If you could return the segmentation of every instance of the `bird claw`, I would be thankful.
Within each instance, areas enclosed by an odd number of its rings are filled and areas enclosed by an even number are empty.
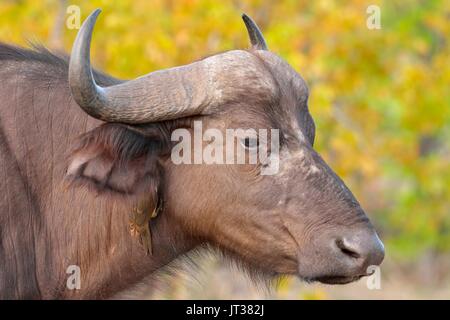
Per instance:
[[[150,219],[158,216],[155,213],[156,209],[151,212],[146,203],[142,202],[136,207],[134,207],[130,216],[130,223],[129,223],[131,235],[135,237],[139,237],[139,243],[143,246],[145,251],[147,255],[152,253],[152,243],[150,225]]]

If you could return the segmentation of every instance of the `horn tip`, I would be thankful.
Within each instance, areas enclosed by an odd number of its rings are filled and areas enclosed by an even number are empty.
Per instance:
[[[246,23],[250,21],[251,19],[246,13],[242,13],[241,16],[244,22]]]
[[[247,29],[251,44],[253,49],[262,50],[268,50],[268,48],[264,38],[256,23],[246,14],[244,13],[243,12],[241,16]]]
[[[100,8],[95,9],[89,16],[88,19],[93,19],[95,20],[102,11]]]

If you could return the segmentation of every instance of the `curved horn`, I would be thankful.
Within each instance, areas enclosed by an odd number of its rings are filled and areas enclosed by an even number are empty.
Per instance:
[[[242,18],[246,26],[252,46],[253,49],[260,50],[268,50],[268,48],[265,40],[262,34],[262,33],[254,21],[248,16],[244,13],[243,15],[242,13]]]
[[[92,73],[90,61],[90,46],[94,25],[101,10],[97,9],[85,20],[74,42],[69,67],[69,85],[74,99],[83,110],[93,117],[108,122],[118,122],[132,124],[146,123],[154,121],[174,119],[181,117],[196,115],[206,111],[206,107],[212,103],[214,98],[212,73],[208,64],[201,61],[188,65],[154,72],[139,78],[108,87],[101,87],[96,84]]]

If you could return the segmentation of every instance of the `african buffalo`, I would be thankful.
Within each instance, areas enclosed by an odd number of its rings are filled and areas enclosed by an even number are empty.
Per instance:
[[[384,257],[384,248],[363,210],[350,191],[313,148],[316,127],[308,110],[308,89],[303,79],[284,60],[269,51],[260,30],[248,16],[242,15],[253,46],[248,50],[234,50],[215,55],[184,66],[154,72],[130,81],[119,80],[91,69],[90,46],[94,25],[100,10],[96,10],[87,18],[77,35],[70,59],[38,47],[31,50],[0,44],[0,247],[0,298],[108,298],[138,283],[176,258],[202,247],[216,248],[256,273],[270,277],[287,274],[296,275],[305,280],[327,283],[348,283],[366,275],[368,265],[379,265]],[[260,175],[263,164],[174,164],[170,157],[174,143],[170,136],[177,128],[192,130],[193,121],[201,121],[204,129],[249,128],[279,129],[279,172],[272,175]],[[80,287],[73,290],[67,284],[69,266],[79,266]],[[237,146],[248,152],[251,147],[247,140]]]

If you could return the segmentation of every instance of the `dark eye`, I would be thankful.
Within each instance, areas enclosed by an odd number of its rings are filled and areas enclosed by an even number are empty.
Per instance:
[[[253,149],[258,148],[259,144],[259,141],[257,137],[246,137],[242,139],[241,140],[241,144],[242,144],[244,148],[249,149]]]

